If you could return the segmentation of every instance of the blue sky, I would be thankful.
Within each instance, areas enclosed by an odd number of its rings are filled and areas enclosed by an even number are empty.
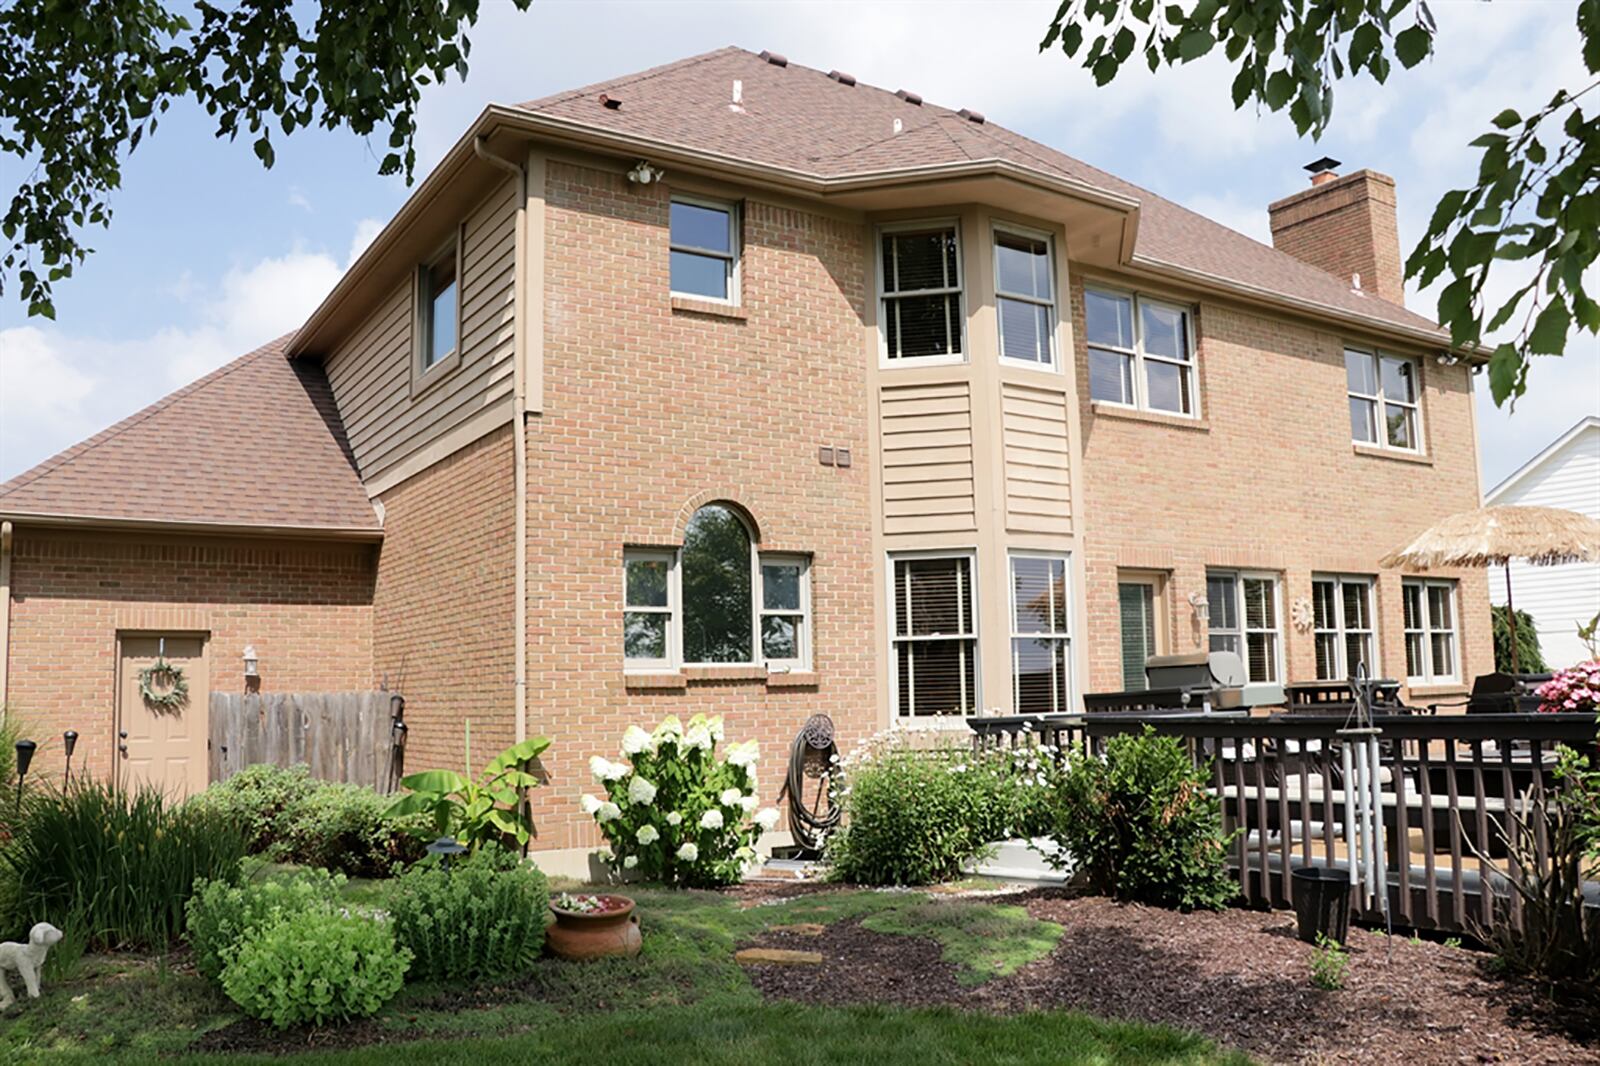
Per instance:
[[[1266,241],[1266,203],[1303,187],[1302,163],[1325,154],[1396,177],[1403,249],[1414,245],[1438,196],[1474,173],[1477,153],[1466,146],[1502,107],[1542,104],[1557,87],[1583,82],[1571,0],[1435,1],[1439,33],[1436,57],[1416,71],[1395,73],[1387,87],[1341,86],[1332,129],[1319,145],[1298,140],[1285,116],[1232,110],[1228,89],[1232,74],[1219,55],[1154,77],[1139,68],[1102,90],[1063,55],[1036,52],[1056,0],[951,4],[914,0],[892,3],[539,3],[523,14],[501,0],[485,0],[467,82],[434,87],[424,98],[418,140],[420,173],[432,166],[486,102],[515,103],[729,44],[777,51],[811,67],[843,69],[874,85],[908,88],[949,107],[967,107]],[[263,171],[246,142],[216,141],[202,112],[180,105],[126,165],[111,230],[90,234],[96,255],[56,293],[57,321],[28,320],[9,290],[0,306],[0,480],[11,476],[258,344],[296,327],[408,193],[401,180],[376,176],[381,148],[348,134],[307,131],[279,143],[277,166]],[[1584,415],[1600,413],[1600,340],[1574,336],[1565,359],[1540,359],[1515,413],[1495,409],[1479,388],[1478,421],[1484,488],[1490,487]],[[9,196],[18,168],[6,159],[0,191]],[[1432,295],[1411,293],[1411,308],[1432,315]],[[1516,279],[1506,274],[1494,286],[1508,292]]]

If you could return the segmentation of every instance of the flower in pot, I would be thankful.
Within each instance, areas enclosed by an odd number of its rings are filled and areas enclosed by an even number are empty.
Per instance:
[[[560,958],[577,961],[609,957],[631,957],[638,954],[643,944],[633,899],[624,896],[609,894],[573,894],[564,892],[550,901],[555,922],[547,929],[546,942],[551,952]]]

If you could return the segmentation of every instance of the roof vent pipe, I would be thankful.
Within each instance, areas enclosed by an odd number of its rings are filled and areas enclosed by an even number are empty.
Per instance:
[[[896,91],[895,95],[908,103],[918,106],[922,106],[923,100],[922,95],[902,89]]]
[[[758,57],[770,64],[782,68],[787,67],[788,61],[785,56],[765,50],[764,49]]]
[[[962,108],[958,113],[959,116],[964,118],[971,122],[978,124],[984,124],[986,121],[984,114],[967,108]]]
[[[856,86],[856,76],[836,70],[832,70],[828,73],[828,77],[846,86]]]

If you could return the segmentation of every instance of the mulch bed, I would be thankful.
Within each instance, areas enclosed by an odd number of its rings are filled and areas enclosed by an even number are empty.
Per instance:
[[[1585,1026],[1579,1011],[1552,1004],[1531,984],[1486,975],[1482,953],[1351,929],[1351,962],[1342,991],[1322,992],[1310,984],[1311,948],[1296,939],[1292,913],[1239,910],[1189,914],[1116,903],[1060,890],[1040,890],[1013,897],[1034,915],[1066,926],[1062,941],[1049,957],[975,987],[963,987],[933,941],[870,932],[855,921],[836,923],[817,938],[770,932],[752,944],[822,952],[822,966],[754,966],[746,971],[765,997],[819,1004],[888,1003],[905,1006],[952,1006],[1003,1013],[1040,1009],[1077,1009],[1098,1016],[1161,1024],[1193,1031],[1271,1062],[1358,1063],[1600,1063],[1600,1033]]]

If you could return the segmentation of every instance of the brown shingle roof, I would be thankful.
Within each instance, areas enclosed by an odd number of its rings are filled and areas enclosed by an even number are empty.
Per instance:
[[[357,473],[321,366],[310,360],[291,361],[284,355],[288,335],[245,355],[98,434],[0,485],[0,515],[11,518],[50,516],[99,520],[375,532],[381,528]]]
[[[993,158],[1053,176],[1076,180],[1141,202],[1136,257],[1406,328],[1441,333],[1432,321],[1373,295],[1352,292],[1349,283],[1125,181],[992,122],[974,123],[954,111],[929,103],[914,105],[890,92],[861,83],[848,87],[820,71],[793,63],[781,68],[744,49],[729,47],[602,83],[524,103],[521,108],[606,131],[782,167],[823,178]],[[730,108],[732,81],[742,81],[741,109]],[[597,102],[602,92],[622,103],[615,111]],[[903,132],[892,132],[897,117]]]

